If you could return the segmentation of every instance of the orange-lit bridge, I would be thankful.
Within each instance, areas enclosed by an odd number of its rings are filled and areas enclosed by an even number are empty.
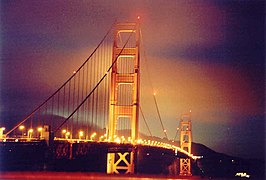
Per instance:
[[[111,173],[143,173],[147,172],[154,173],[162,172],[170,168],[177,175],[177,171],[183,175],[191,175],[190,160],[196,160],[200,157],[191,155],[191,124],[190,115],[182,115],[180,127],[180,147],[174,143],[169,143],[167,133],[161,118],[155,94],[152,95],[157,112],[160,125],[165,136],[164,140],[153,137],[144,115],[145,109],[141,109],[140,82],[141,69],[140,64],[141,56],[146,54],[141,52],[142,39],[139,21],[135,23],[115,23],[110,29],[93,52],[63,85],[21,121],[11,129],[0,128],[1,152],[5,156],[2,167],[30,167],[58,170],[64,170],[95,171]],[[139,134],[140,118],[150,135],[143,136]]]

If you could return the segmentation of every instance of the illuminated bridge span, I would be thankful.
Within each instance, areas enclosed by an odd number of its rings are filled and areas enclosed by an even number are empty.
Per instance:
[[[27,116],[11,129],[7,131],[3,135],[3,128],[0,135],[2,142],[12,141],[17,142],[32,142],[45,140],[49,146],[56,145],[57,147],[56,151],[58,156],[67,156],[71,159],[76,146],[78,146],[79,152],[86,152],[88,145],[97,143],[106,144],[107,148],[107,173],[118,173],[122,170],[127,173],[134,173],[135,165],[135,159],[137,154],[136,147],[149,147],[170,149],[176,157],[180,153],[184,155],[183,159],[192,159],[196,160],[198,157],[192,155],[188,146],[183,147],[182,145],[191,140],[191,136],[185,133],[182,137],[181,144],[181,148],[167,143],[154,140],[150,129],[141,109],[140,92],[140,56],[141,34],[139,22],[135,23],[118,23],[113,25],[90,56],[84,62],[62,86]],[[140,114],[149,133],[150,139],[141,139],[139,136],[139,116]],[[153,96],[161,127],[166,139],[168,139],[167,134],[162,121],[155,96],[155,93]],[[187,162],[183,167],[187,168]]]

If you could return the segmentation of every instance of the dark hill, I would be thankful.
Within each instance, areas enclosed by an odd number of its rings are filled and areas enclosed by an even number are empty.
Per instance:
[[[230,156],[222,153],[217,152],[213,150],[202,144],[193,142],[191,151],[193,155],[203,156],[203,158],[192,163],[192,174],[209,177],[217,177],[230,178],[234,177],[238,173],[247,173],[253,179],[265,179],[265,159],[249,159]],[[179,141],[174,142],[156,137],[151,137],[141,134],[140,137],[144,139],[152,139],[156,141],[161,141],[179,146]]]

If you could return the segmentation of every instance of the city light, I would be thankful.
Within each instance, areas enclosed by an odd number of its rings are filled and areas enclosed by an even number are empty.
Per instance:
[[[238,177],[243,177],[250,178],[250,175],[245,172],[238,172],[240,173],[236,173],[235,176]]]
[[[1,127],[0,130],[0,139],[4,138],[3,137],[3,133],[5,129],[5,127]]]

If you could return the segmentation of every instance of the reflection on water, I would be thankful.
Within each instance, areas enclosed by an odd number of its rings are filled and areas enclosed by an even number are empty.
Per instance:
[[[128,176],[122,175],[111,175],[101,174],[91,173],[71,172],[47,172],[41,171],[43,172],[1,172],[0,175],[0,179],[3,180],[9,179],[7,180],[14,179],[27,180],[31,179],[38,180],[68,180],[98,180],[163,180],[173,180],[184,179],[182,180],[189,179],[199,179],[196,177],[192,177],[188,178],[184,177],[171,177],[160,175],[126,175]]]

